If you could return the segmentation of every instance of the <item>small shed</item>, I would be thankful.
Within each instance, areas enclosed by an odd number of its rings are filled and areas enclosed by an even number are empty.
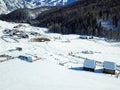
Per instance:
[[[4,29],[3,32],[3,34],[8,34],[12,31],[9,29]]]
[[[80,38],[83,39],[93,39],[93,36],[84,35],[80,35]]]
[[[16,47],[16,50],[21,51],[22,51],[22,48],[20,47]]]
[[[10,36],[14,36],[15,34],[14,30],[13,32],[12,30],[9,34]]]
[[[9,34],[11,36],[17,35],[15,34],[19,31],[15,29],[16,30],[11,30]]]
[[[116,70],[116,63],[108,61],[104,61],[103,66],[103,73],[114,74],[115,74]]]
[[[29,38],[29,35],[24,32],[22,32],[21,35],[20,35],[17,37],[24,38]]]
[[[32,31],[31,30],[30,35],[41,35],[37,32]]]
[[[33,60],[31,56],[25,56],[21,55],[17,57],[20,59],[28,62],[32,62]]]
[[[92,71],[94,71],[96,66],[96,61],[94,60],[85,59],[84,62],[83,70]]]

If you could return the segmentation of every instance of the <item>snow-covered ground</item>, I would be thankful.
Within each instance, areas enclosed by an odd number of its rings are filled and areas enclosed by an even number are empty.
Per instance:
[[[46,90],[97,90],[120,90],[120,78],[116,78],[116,76],[114,75],[106,74],[102,73],[102,68],[104,67],[98,66],[97,65],[95,72],[84,71],[82,70],[84,59],[85,58],[86,58],[102,62],[106,61],[110,61],[114,62],[118,65],[120,65],[120,44],[119,42],[115,43],[109,43],[104,41],[104,39],[99,38],[95,37],[94,39],[81,39],[80,40],[79,35],[64,35],[52,33],[47,32],[47,29],[45,28],[34,27],[27,24],[22,24],[10,23],[2,21],[0,21],[0,55],[4,55],[2,54],[8,55],[13,57],[15,58],[4,62],[0,62],[0,90],[41,90],[39,89]],[[15,41],[17,39],[7,37],[8,38],[2,38],[4,34],[3,35],[3,30],[7,28],[8,29],[14,29],[12,28],[18,25],[20,25],[21,26],[15,29],[23,31],[28,34],[32,31],[34,31],[38,32],[41,36],[37,36],[29,35],[29,38],[25,39],[18,39]],[[19,55],[38,57],[38,60],[33,62],[27,62],[19,59],[18,56],[21,56]],[[39,37],[43,37],[48,38],[52,41],[46,42],[31,42],[31,38],[37,38]],[[20,51],[16,50],[16,47],[21,47],[23,51]],[[0,59],[1,61],[1,56]]]

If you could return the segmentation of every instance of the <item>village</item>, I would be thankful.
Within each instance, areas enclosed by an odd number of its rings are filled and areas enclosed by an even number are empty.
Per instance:
[[[64,66],[70,68],[77,64],[78,65],[82,64],[83,66],[82,70],[94,72],[98,71],[99,69],[97,70],[96,67],[99,67],[103,69],[100,69],[99,73],[102,73],[100,72],[111,74],[118,78],[120,73],[120,65],[117,64],[117,63],[109,61],[103,61],[103,62],[92,59],[87,58],[83,56],[79,56],[81,55],[79,53],[93,55],[91,54],[99,53],[99,54],[102,52],[87,51],[89,50],[83,50],[83,51],[78,53],[78,52],[75,53],[71,52],[68,53],[68,56],[65,57],[70,60],[61,60],[58,58],[54,58],[56,63],[58,63],[58,65]],[[32,42],[30,43],[39,42],[37,43],[42,42],[49,46],[48,43],[51,41],[59,41],[63,43],[69,43],[72,41],[69,39],[65,39],[61,36],[60,35],[56,35],[51,37],[51,36],[43,34],[42,33],[31,30],[32,31],[25,31],[24,29],[20,29],[27,26],[23,25],[20,24],[15,26],[12,29],[6,28],[3,30],[2,29],[2,34],[1,38],[4,42],[9,43],[20,43],[21,40],[27,40],[27,42]],[[46,58],[44,57],[40,57],[39,55],[35,54],[25,53],[21,54],[17,54],[17,56],[11,56],[3,53],[3,54],[0,55],[0,63],[11,60],[15,60],[13,59],[17,58],[21,60],[29,62],[33,62],[39,60],[43,60]],[[23,51],[23,48],[18,46],[8,50],[10,52],[15,52],[19,53]],[[88,41],[94,40],[94,37],[92,36],[80,35],[80,37],[78,38],[85,40],[90,40]],[[58,54],[56,55],[63,56],[65,55],[61,52],[57,51]],[[55,54],[57,52],[53,52],[51,49],[50,51]],[[78,60],[76,61],[73,59],[71,58],[74,58]],[[54,55],[50,55],[51,58]],[[82,59],[80,63],[79,59]]]
[[[33,27],[28,24],[15,23],[11,23],[0,21],[0,23],[2,22],[3,24],[0,24],[0,69],[0,73],[1,77],[0,81],[0,88],[1,90],[6,87],[4,86],[12,85],[8,87],[12,89],[13,89],[14,85],[18,85],[14,87],[19,87],[19,85],[21,85],[25,87],[27,87],[23,85],[29,85],[30,83],[30,87],[37,87],[35,86],[37,85],[32,82],[37,82],[41,84],[42,85],[43,83],[46,89],[46,85],[52,84],[59,85],[59,81],[63,83],[64,80],[70,81],[69,83],[75,87],[81,85],[78,83],[82,83],[86,81],[91,81],[89,82],[85,82],[89,84],[92,81],[95,81],[94,85],[95,84],[102,89],[102,85],[105,85],[106,89],[108,84],[108,83],[115,88],[120,88],[115,86],[119,83],[120,75],[120,64],[119,59],[120,53],[115,51],[120,50],[119,46],[119,42],[111,43],[107,42],[102,38],[95,37],[91,36],[77,35],[69,34],[71,35],[65,35],[56,33],[52,33],[46,28]],[[79,82],[73,85],[71,82]],[[86,86],[82,85],[85,90]],[[52,83],[47,83],[49,82],[48,79]],[[4,82],[7,85],[3,85]],[[66,85],[66,83],[63,84]],[[31,82],[28,81],[30,80]],[[118,90],[120,89],[115,89]]]

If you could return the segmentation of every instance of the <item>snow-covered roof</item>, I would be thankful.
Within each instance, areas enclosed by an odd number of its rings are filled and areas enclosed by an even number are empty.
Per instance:
[[[95,66],[95,61],[94,60],[90,60],[86,59],[85,61],[84,59],[84,67],[90,68],[94,68]]]
[[[116,68],[116,64],[113,62],[108,61],[104,61],[103,66],[105,69],[115,70]]]
[[[17,57],[22,60],[24,60],[30,62],[32,62],[32,57],[30,56],[25,56],[21,55]]]

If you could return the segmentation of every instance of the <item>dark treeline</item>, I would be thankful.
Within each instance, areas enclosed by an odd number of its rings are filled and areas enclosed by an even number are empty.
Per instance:
[[[29,14],[29,10],[20,8],[21,9],[18,9],[6,15],[2,15],[1,18],[3,20],[17,22],[22,22],[23,21],[24,23],[24,20],[29,20],[30,18]]]
[[[53,32],[65,34],[76,34],[91,35],[101,37],[105,37],[109,40],[115,40],[120,41],[120,4],[120,0],[78,0],[78,1],[68,5],[57,8],[57,7],[50,10],[44,12],[38,15],[39,16],[35,19],[34,20],[27,17],[29,19],[25,19],[24,17],[25,17],[23,13],[23,16],[22,16],[24,21],[33,25],[36,25],[42,27],[46,27],[50,29]],[[102,22],[106,22],[109,21],[111,22],[111,25],[109,26],[112,26],[116,29],[111,28],[107,28],[103,27],[103,26]],[[10,18],[8,15],[8,18],[4,17],[4,20],[13,20],[13,18]],[[22,19],[14,19],[19,22]]]

